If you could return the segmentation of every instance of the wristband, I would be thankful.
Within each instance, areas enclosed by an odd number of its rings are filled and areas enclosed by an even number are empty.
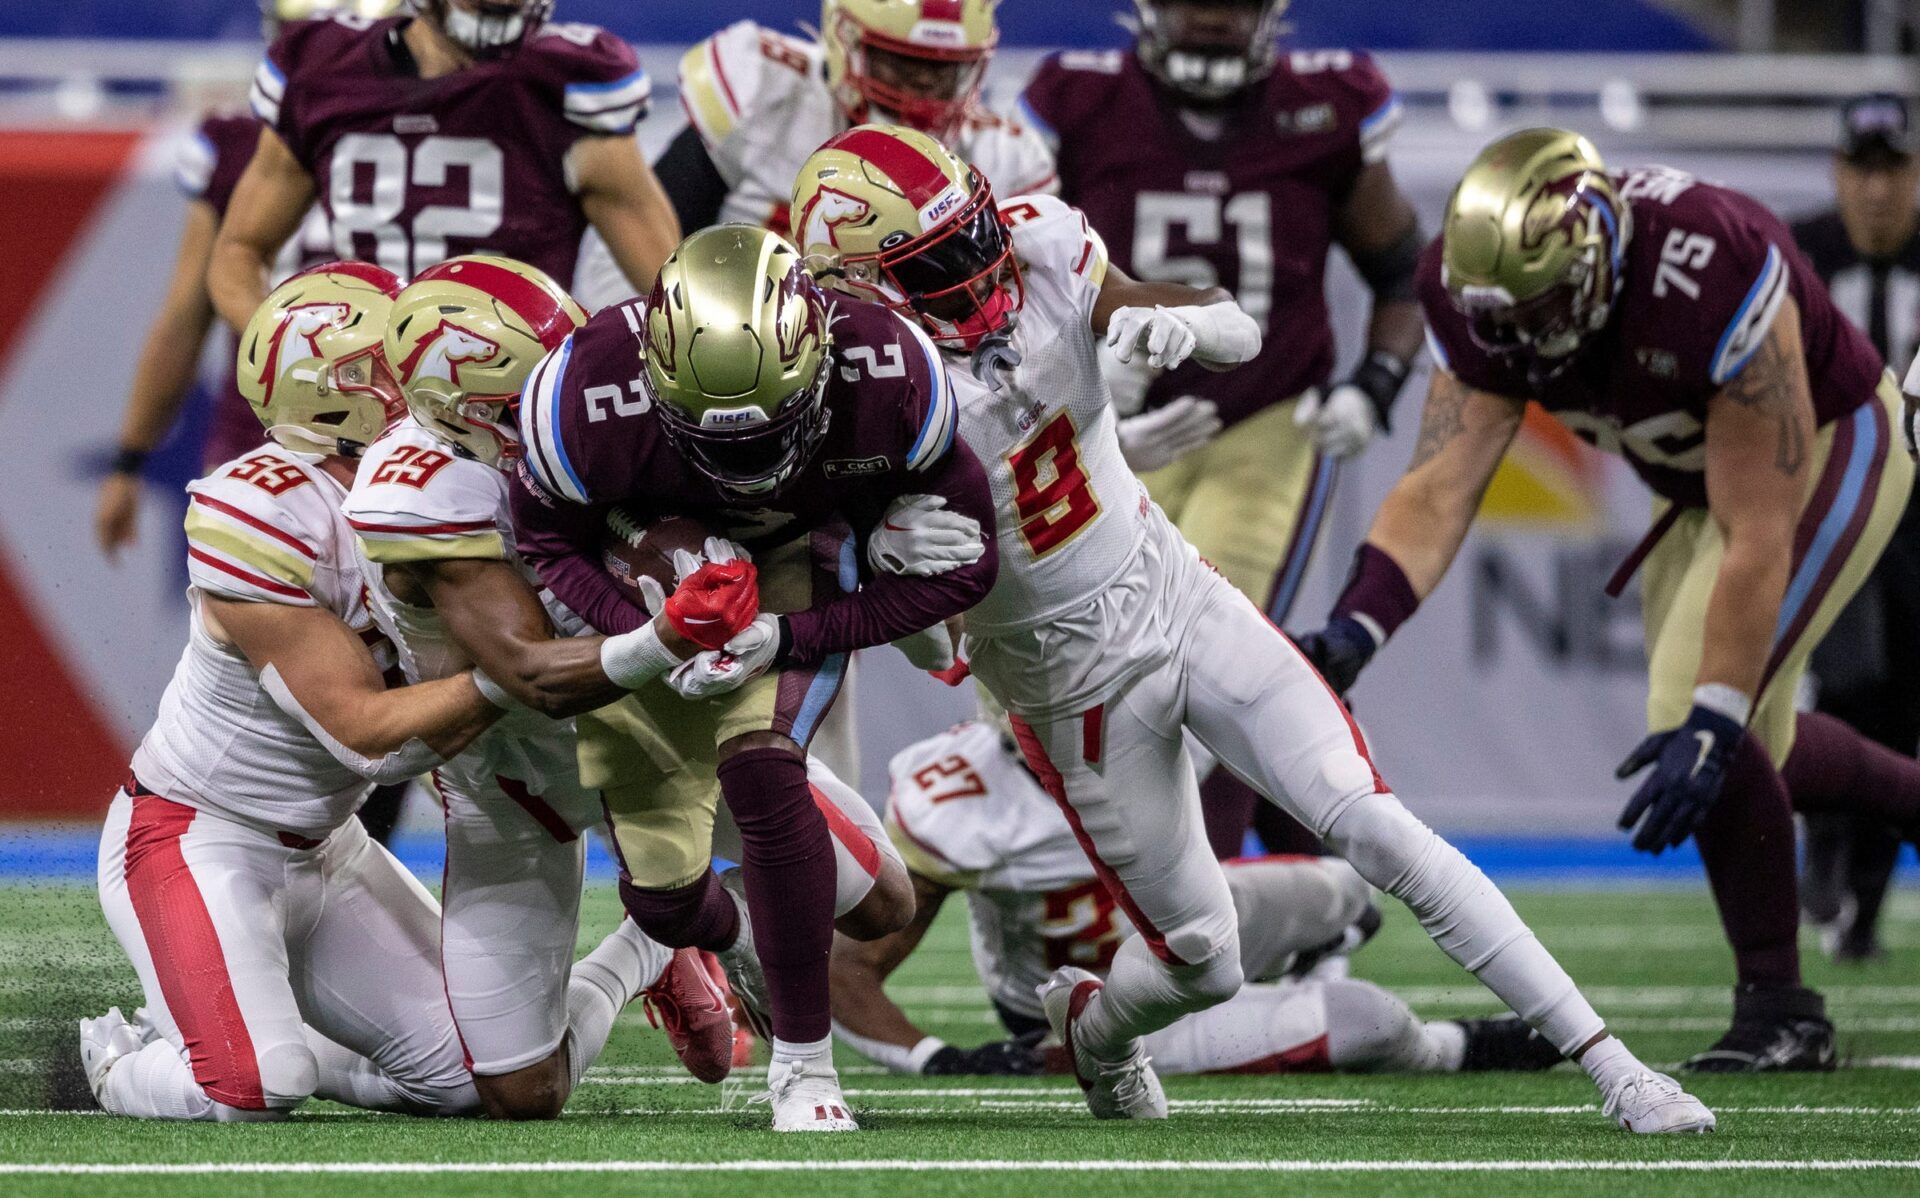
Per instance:
[[[1720,682],[1698,685],[1692,694],[1693,704],[1728,718],[1745,729],[1752,715],[1753,699],[1737,688]]]
[[[636,690],[682,663],[661,641],[651,622],[633,631],[609,637],[601,644],[600,659],[603,671],[611,682],[627,690]]]
[[[936,1054],[947,1046],[945,1041],[930,1035],[924,1037],[909,1051],[907,1059],[911,1072],[918,1074],[923,1071],[927,1062]]]
[[[150,455],[147,450],[122,447],[117,449],[111,463],[111,472],[120,475],[139,475]]]
[[[1331,612],[1334,617],[1348,617],[1361,624],[1375,640],[1378,648],[1416,611],[1420,601],[1404,571],[1389,555],[1369,543],[1363,543],[1356,552],[1348,582]]]
[[[1365,393],[1373,405],[1382,431],[1391,431],[1389,415],[1391,407],[1404,385],[1411,365],[1385,350],[1374,350],[1360,363],[1349,378],[1348,383]]]
[[[479,667],[474,665],[470,671],[473,683],[484,699],[492,705],[504,711],[512,711],[520,709],[524,706],[505,690]]]

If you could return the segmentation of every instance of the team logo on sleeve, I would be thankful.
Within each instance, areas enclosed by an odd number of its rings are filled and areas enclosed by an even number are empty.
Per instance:
[[[398,372],[403,385],[412,383],[421,378],[442,378],[458,386],[461,382],[459,372],[461,365],[485,363],[500,353],[500,343],[444,320],[433,332],[419,342],[399,365]]]
[[[343,321],[350,315],[349,305],[337,302],[320,302],[289,306],[274,327],[260,381],[266,390],[263,405],[270,401],[275,387],[297,363],[321,357],[317,339],[322,331]]]

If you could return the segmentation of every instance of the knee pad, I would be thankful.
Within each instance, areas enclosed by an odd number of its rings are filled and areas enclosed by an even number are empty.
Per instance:
[[[303,1043],[288,1042],[270,1045],[258,1053],[256,1060],[260,1078],[262,1096],[267,1107],[284,1109],[294,1107],[311,1097],[318,1085],[318,1063],[312,1051]]]

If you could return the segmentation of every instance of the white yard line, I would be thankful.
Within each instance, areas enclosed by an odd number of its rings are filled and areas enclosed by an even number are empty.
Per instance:
[[[0,1175],[122,1176],[635,1173],[678,1174],[830,1172],[1023,1173],[1179,1173],[1183,1172],[1339,1174],[1554,1173],[1591,1172],[1624,1173],[1828,1173],[1881,1171],[1920,1171],[1920,1159],[1684,1160],[1660,1161],[1596,1160],[1143,1160],[1080,1159],[1028,1161],[896,1159],[856,1160],[749,1160],[723,1161],[601,1160],[496,1162],[364,1162],[36,1163],[0,1163]]]

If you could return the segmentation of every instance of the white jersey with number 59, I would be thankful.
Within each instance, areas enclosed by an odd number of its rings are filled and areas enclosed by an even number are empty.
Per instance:
[[[1051,196],[1022,196],[1003,202],[1026,293],[1011,340],[1020,364],[1000,374],[997,392],[972,377],[967,359],[949,355],[947,368],[961,399],[961,433],[988,471],[996,506],[1001,567],[993,590],[967,615],[968,653],[976,673],[1009,709],[1024,715],[1098,702],[1132,678],[1148,661],[1125,645],[1106,642],[1099,654],[1056,654],[1061,633],[1086,632],[1077,622],[1099,619],[1093,608],[1146,586],[1137,567],[1152,505],[1121,454],[1114,411],[1099,366],[1091,316],[1107,270],[1106,248],[1078,210]]]

